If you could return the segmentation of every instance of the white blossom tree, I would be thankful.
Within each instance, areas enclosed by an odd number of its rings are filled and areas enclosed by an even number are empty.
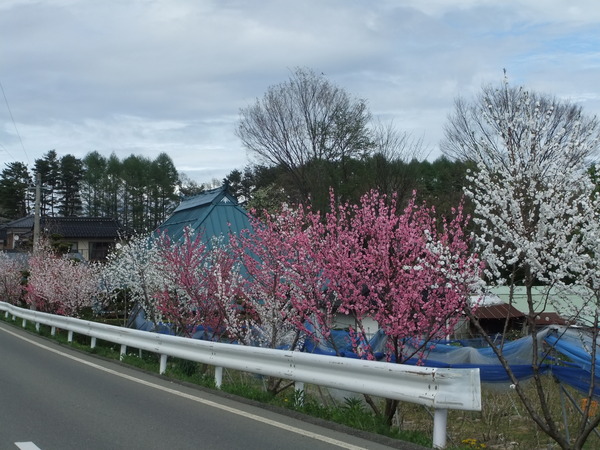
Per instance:
[[[24,291],[22,283],[25,266],[20,260],[10,258],[6,253],[0,252],[0,301],[4,301],[13,304],[17,304],[21,301],[22,295]]]
[[[520,88],[511,87],[505,79],[501,88],[485,87],[476,101],[470,104],[460,99],[446,129],[445,154],[476,162],[478,168],[468,176],[469,187],[465,190],[475,205],[478,250],[487,264],[487,279],[491,284],[524,285],[527,297],[527,328],[533,344],[533,367],[534,394],[524,389],[502,354],[503,344],[491,345],[511,378],[517,392],[535,423],[563,449],[581,449],[590,433],[600,422],[600,418],[582,414],[576,435],[571,435],[562,428],[562,420],[550,407],[544,386],[541,367],[544,356],[535,323],[536,319],[553,300],[550,291],[584,295],[595,316],[592,341],[596,342],[598,294],[598,204],[586,165],[597,153],[600,134],[598,120],[584,116],[580,107]],[[544,306],[534,302],[533,289],[541,285],[547,300]],[[592,370],[588,398],[590,404],[596,377]],[[580,315],[581,311],[563,311],[564,316]],[[483,331],[475,317],[470,315],[476,326]],[[591,352],[595,362],[596,351],[593,345]]]
[[[102,277],[105,289],[109,294],[114,295],[125,293],[128,299],[142,306],[148,319],[156,323],[159,317],[155,297],[164,285],[164,277],[159,264],[159,250],[155,241],[147,235],[141,234],[133,237],[127,244],[118,245],[116,249],[108,255],[106,263],[102,271]]]
[[[41,245],[29,258],[29,276],[27,282],[25,297],[26,303],[37,310],[62,315],[76,317],[81,315],[84,310],[93,307],[100,294],[98,279],[99,268],[94,264],[72,259],[67,256],[54,253],[47,245]]]

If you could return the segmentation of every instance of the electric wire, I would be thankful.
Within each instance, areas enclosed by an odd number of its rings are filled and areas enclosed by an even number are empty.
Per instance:
[[[8,155],[11,159],[16,160],[16,159],[8,150],[1,142],[0,144],[0,151],[3,151],[8,154]]]
[[[26,158],[28,164],[30,163],[28,155],[19,132],[11,109],[6,95],[1,80],[0,82],[0,89],[4,98],[6,106],[13,124],[15,130],[21,145],[24,154]]]

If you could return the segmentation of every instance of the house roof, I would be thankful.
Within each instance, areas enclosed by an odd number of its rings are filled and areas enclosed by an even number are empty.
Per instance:
[[[555,287],[535,286],[532,289],[532,306],[540,320],[540,324],[560,324],[566,322],[570,323],[593,324],[593,314],[587,306],[594,304],[595,297],[589,292],[583,288],[579,291],[573,288],[567,289],[560,289]],[[506,303],[510,303],[519,310],[525,312],[529,311],[526,288],[522,286],[515,286],[511,288],[507,286],[493,287],[490,291],[499,297]]]
[[[168,219],[156,229],[157,233],[166,233],[172,240],[178,240],[182,238],[185,228],[189,227],[196,231],[201,232],[204,242],[209,241],[212,237],[221,235],[226,238],[230,233],[237,234],[245,229],[250,229],[250,224],[247,213],[238,203],[236,199],[227,192],[227,185],[210,190],[198,195],[183,199]]]
[[[33,228],[34,222],[34,215],[30,215],[22,218],[17,219],[7,223],[0,225],[0,229],[8,230],[9,229],[28,229]]]
[[[88,217],[42,217],[40,221],[40,227],[42,231],[46,233],[57,234],[65,238],[85,238],[108,239],[118,238],[122,230],[117,220],[110,218]]]

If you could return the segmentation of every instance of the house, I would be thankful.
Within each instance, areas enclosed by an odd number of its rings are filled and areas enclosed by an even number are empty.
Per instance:
[[[117,221],[111,218],[91,217],[41,217],[40,222],[40,234],[46,237],[61,247],[67,252],[80,255],[84,259],[90,261],[101,261],[105,259],[109,251],[121,238],[123,230]],[[33,239],[34,217],[28,216],[0,226],[0,240],[2,244],[2,250],[9,250],[30,248]]]
[[[230,233],[239,234],[242,230],[251,228],[247,212],[240,206],[235,198],[227,192],[227,184],[218,188],[207,191],[195,196],[184,198],[168,219],[155,230],[158,233],[166,233],[172,241],[178,241],[183,237],[185,228],[189,227],[196,232],[200,232],[203,240],[208,243],[214,236],[223,236],[226,240]]]
[[[122,237],[124,231],[117,220],[109,218],[89,217],[42,217],[40,223],[40,228],[43,235],[57,239],[62,243],[68,246],[69,253],[78,253],[82,255],[83,259],[90,261],[101,261],[105,260],[109,252]]]
[[[32,232],[34,224],[34,215],[30,215],[25,217],[0,225],[0,250],[4,251],[17,249],[21,247],[24,236]],[[28,242],[26,238],[24,242]]]

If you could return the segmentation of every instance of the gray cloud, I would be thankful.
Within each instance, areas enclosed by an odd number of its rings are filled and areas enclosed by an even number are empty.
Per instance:
[[[505,67],[512,82],[582,103],[590,115],[600,112],[597,85],[600,69],[600,10],[594,0],[584,0],[572,6],[561,0],[513,0],[499,3],[493,0],[413,0],[401,3],[394,1],[340,0],[295,2],[290,0],[246,1],[145,0],[88,2],[81,0],[4,0],[0,5],[0,78],[25,148],[24,154],[6,107],[0,107],[0,162],[16,160],[32,163],[50,148],[81,157],[93,150],[125,156],[134,153],[152,157],[163,151],[170,154],[178,168],[201,181],[218,178],[247,163],[246,154],[234,134],[239,109],[263,95],[268,86],[285,80],[294,66],[306,66],[322,72],[352,94],[367,100],[373,113],[423,137],[428,146],[436,148],[455,96],[473,96],[484,83],[499,83]]]

